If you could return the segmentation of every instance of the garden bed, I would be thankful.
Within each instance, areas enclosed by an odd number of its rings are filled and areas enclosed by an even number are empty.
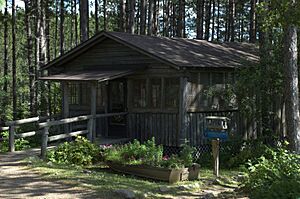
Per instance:
[[[108,162],[108,165],[112,170],[117,171],[123,173],[134,175],[138,176],[157,180],[166,181],[170,183],[174,183],[180,181],[188,180],[189,174],[188,168],[178,168],[180,169],[164,168],[156,167],[145,165],[124,165],[116,163]]]
[[[170,183],[174,183],[180,181],[191,180],[195,180],[199,179],[200,167],[200,165],[196,164],[188,168],[165,168],[157,167],[146,165],[125,165],[117,163],[109,162],[106,164],[113,170],[119,172],[137,176],[153,179],[157,180],[166,181]]]

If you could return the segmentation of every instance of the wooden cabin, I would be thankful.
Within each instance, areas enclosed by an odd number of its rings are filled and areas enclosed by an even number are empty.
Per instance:
[[[101,32],[43,67],[41,80],[56,81],[61,82],[63,90],[63,109],[64,117],[92,114],[107,113],[127,113],[111,117],[97,119],[94,135],[98,137],[127,138],[136,138],[142,141],[154,136],[159,144],[171,146],[178,146],[186,139],[193,145],[203,144],[206,140],[203,136],[203,129],[204,117],[210,115],[226,116],[230,118],[230,132],[235,135],[239,134],[239,118],[236,106],[224,103],[223,95],[208,94],[211,88],[222,90],[234,82],[234,72],[236,68],[249,66],[258,62],[259,58],[253,45],[244,43],[232,43],[218,44],[201,40],[137,35],[117,32]]]

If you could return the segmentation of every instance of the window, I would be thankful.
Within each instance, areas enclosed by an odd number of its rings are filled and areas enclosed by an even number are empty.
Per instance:
[[[201,109],[205,109],[208,108],[210,103],[208,102],[210,101],[208,95],[209,88],[210,84],[210,73],[208,72],[201,72],[200,74],[199,87],[200,85],[199,98],[199,106]]]
[[[145,108],[146,106],[146,81],[145,79],[141,79],[137,80],[137,79],[132,81],[133,85],[133,97],[132,95],[133,103],[133,107],[136,108]]]
[[[69,86],[69,104],[73,105],[77,105],[80,104],[80,97],[79,92],[80,84],[78,83],[70,83]]]
[[[152,108],[160,108],[161,104],[161,78],[153,78],[151,79],[150,80],[150,104]]]
[[[199,95],[198,82],[198,74],[196,73],[197,74],[192,74],[188,81],[188,89],[189,87],[188,96],[188,106],[191,108],[197,108],[199,99]]]
[[[178,78],[165,78],[165,104],[166,108],[177,108],[179,104],[179,82],[180,82]]]
[[[105,105],[105,85],[102,83],[101,83],[97,85],[97,107],[100,108],[104,109]]]

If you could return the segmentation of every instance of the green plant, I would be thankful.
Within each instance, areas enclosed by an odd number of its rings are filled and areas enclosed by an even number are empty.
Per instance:
[[[187,145],[183,145],[183,148],[179,155],[173,155],[170,157],[166,157],[168,156],[163,157],[163,146],[155,144],[155,139],[153,138],[149,140],[142,144],[138,140],[134,140],[133,142],[126,144],[122,146],[116,146],[111,148],[106,151],[104,156],[106,161],[110,161],[128,165],[137,164],[143,164],[147,165],[163,167],[172,168],[179,168],[191,166],[193,162],[193,156],[194,148]]]
[[[300,193],[299,189],[300,185],[300,155],[290,153],[287,149],[283,148],[274,149],[268,148],[263,156],[253,160],[249,161],[248,166],[248,175],[247,179],[243,182],[245,190],[249,192],[252,198],[287,198],[296,199],[300,197]]]
[[[180,153],[179,152],[179,157],[182,161],[183,165],[187,167],[192,166],[192,165],[194,161],[193,155],[195,151],[195,148],[188,145],[189,144],[185,144],[181,146],[183,147],[182,149]]]
[[[17,138],[19,139],[15,139],[15,150],[18,151],[28,149],[30,148],[30,144],[28,140],[26,140],[23,138]],[[7,131],[3,131],[5,132],[1,132],[1,136],[3,140],[2,141],[0,144],[0,152],[8,152],[9,146],[8,140],[9,138],[9,132]]]
[[[47,156],[48,160],[55,163],[64,164],[86,165],[90,165],[98,160],[99,156],[100,149],[95,145],[89,142],[86,138],[79,136],[74,140],[76,141],[72,142],[65,142],[57,147],[56,149],[48,152]]]

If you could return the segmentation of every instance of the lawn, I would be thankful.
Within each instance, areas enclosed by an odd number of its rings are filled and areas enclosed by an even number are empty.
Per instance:
[[[57,165],[50,163],[43,162],[37,159],[32,158],[27,160],[30,164],[31,169],[37,171],[43,175],[45,179],[58,180],[63,181],[64,183],[93,190],[98,192],[99,197],[108,198],[121,198],[114,192],[117,190],[122,189],[134,191],[137,198],[197,198],[210,195],[211,198],[213,193],[216,198],[238,198],[242,196],[234,191],[238,186],[240,184],[234,180],[239,173],[237,170],[220,170],[221,177],[216,180],[210,168],[208,169],[202,168],[200,174],[201,176],[199,181],[191,181],[181,182],[174,184],[170,184],[163,182],[155,181],[124,174],[117,173],[110,170],[106,165],[102,164],[95,165],[88,167],[81,167],[73,165]]]

